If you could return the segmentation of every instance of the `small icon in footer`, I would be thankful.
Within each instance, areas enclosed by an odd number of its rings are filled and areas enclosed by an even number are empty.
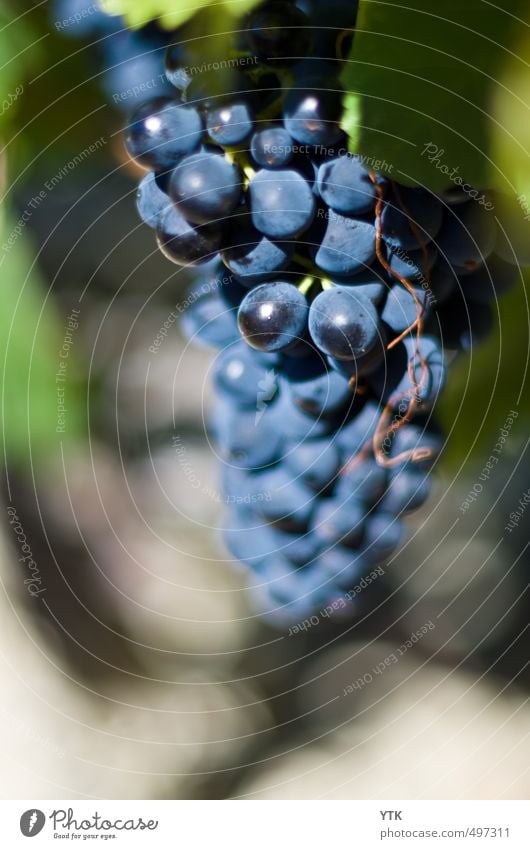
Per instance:
[[[20,819],[20,829],[23,835],[27,837],[33,837],[40,833],[45,824],[46,818],[44,813],[38,809],[29,809],[23,813]]]

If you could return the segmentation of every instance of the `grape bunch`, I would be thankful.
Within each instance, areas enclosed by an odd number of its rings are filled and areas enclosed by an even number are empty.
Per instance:
[[[296,622],[340,598],[375,565],[388,559],[405,538],[404,516],[425,502],[431,486],[430,472],[444,441],[433,419],[433,408],[444,386],[448,360],[481,341],[492,325],[492,301],[514,284],[516,272],[485,197],[456,188],[442,195],[394,181],[389,167],[375,171],[365,159],[352,153],[342,127],[340,71],[355,31],[354,3],[274,0],[255,7],[234,37],[234,64],[193,74],[195,55],[185,39],[169,47],[166,64],[174,95],[145,102],[131,117],[124,140],[129,154],[147,171],[138,188],[137,205],[142,220],[153,229],[163,255],[181,266],[202,266],[182,325],[191,339],[219,348],[213,375],[215,397],[210,426],[221,462],[227,509],[224,538],[230,553],[250,572],[251,591],[261,612],[280,622]]]

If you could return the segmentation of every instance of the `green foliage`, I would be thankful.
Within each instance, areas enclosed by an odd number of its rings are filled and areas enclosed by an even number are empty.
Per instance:
[[[0,6],[0,64],[2,80],[2,92],[0,106],[0,131],[5,132],[7,126],[12,124],[25,87],[25,78],[38,63],[42,59],[43,51],[26,16],[17,16],[9,4],[4,2]]]
[[[530,416],[530,400],[527,355],[530,344],[529,308],[526,281],[522,279],[510,294],[500,299],[494,307],[495,330],[485,343],[466,356],[462,356],[450,366],[450,376],[442,397],[436,408],[436,415],[441,421],[449,437],[442,456],[443,467],[455,469],[472,457],[479,463],[490,454],[510,410],[516,410],[519,414],[514,431],[520,439],[526,438]]]
[[[497,183],[505,192],[516,196],[525,195],[530,201],[530,169],[529,165],[530,131],[530,9],[526,6],[524,16],[518,29],[518,37],[512,46],[512,51],[504,68],[492,105],[496,120],[493,146],[495,162],[498,166]]]
[[[497,125],[491,110],[491,98],[510,52],[517,23],[513,16],[524,3],[520,0],[509,0],[504,4],[492,4],[483,0],[417,0],[377,2],[360,0],[358,26],[343,79],[347,91],[345,125],[351,137],[351,150],[392,165],[391,175],[398,181],[413,184],[417,181],[437,191],[451,185],[451,173],[476,186],[486,187],[494,184],[496,167],[491,161],[491,137]]]
[[[61,358],[67,365],[65,386],[66,425],[64,434],[57,432],[59,396],[57,390],[62,387],[56,380],[65,333],[53,298],[48,297],[30,251],[30,243],[26,232],[15,238],[15,221],[7,220],[2,228],[1,241],[3,246],[11,236],[12,245],[1,251],[0,290],[2,305],[0,312],[0,360],[2,393],[1,408],[3,439],[0,452],[10,464],[29,464],[30,455],[33,463],[43,459],[56,449],[60,440],[77,439],[83,432],[84,403],[80,375],[71,348],[68,358]]]
[[[496,119],[492,144],[495,180],[500,189],[497,214],[501,219],[517,257],[525,264],[530,264],[530,55],[530,9],[526,6],[517,31],[517,37],[496,89],[492,104],[492,111]]]
[[[166,29],[172,29],[185,23],[198,12],[210,6],[215,9],[216,14],[220,21],[226,21],[227,15],[232,18],[242,15],[256,5],[259,0],[208,0],[101,0],[101,5],[108,13],[123,16],[130,28],[138,28],[155,19]]]

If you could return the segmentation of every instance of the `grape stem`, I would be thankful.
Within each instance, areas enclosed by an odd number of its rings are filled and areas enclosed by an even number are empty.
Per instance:
[[[298,290],[304,295],[306,295],[314,283],[316,279],[312,276],[306,276],[297,286]]]

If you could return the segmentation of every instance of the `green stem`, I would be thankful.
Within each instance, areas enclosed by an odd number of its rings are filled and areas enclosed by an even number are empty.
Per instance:
[[[314,283],[316,279],[312,276],[306,276],[297,286],[298,290],[305,296]]]

